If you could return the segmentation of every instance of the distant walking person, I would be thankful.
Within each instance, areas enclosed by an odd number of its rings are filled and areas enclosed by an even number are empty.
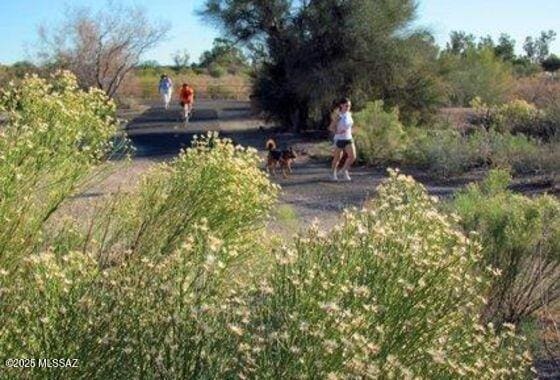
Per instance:
[[[171,79],[166,74],[162,74],[160,79],[159,86],[159,92],[162,97],[164,104],[164,108],[168,110],[171,99],[173,90],[173,83]]]
[[[344,98],[339,102],[331,121],[329,129],[334,132],[334,142],[335,146],[333,154],[332,169],[332,174],[331,178],[334,182],[339,180],[337,171],[340,162],[344,153],[346,153],[347,157],[341,170],[342,180],[349,181],[351,180],[348,170],[355,161],[356,159],[356,150],[352,134],[352,129],[354,124],[351,112],[351,102],[348,98]]]
[[[180,103],[184,110],[184,114],[185,122],[188,122],[191,116],[194,102],[194,89],[186,83],[183,84],[180,90]]]

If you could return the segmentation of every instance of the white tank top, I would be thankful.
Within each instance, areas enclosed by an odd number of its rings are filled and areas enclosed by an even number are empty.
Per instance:
[[[352,116],[350,112],[346,112],[341,114],[336,126],[336,132],[334,138],[335,141],[344,140],[352,140],[352,134],[353,120]]]

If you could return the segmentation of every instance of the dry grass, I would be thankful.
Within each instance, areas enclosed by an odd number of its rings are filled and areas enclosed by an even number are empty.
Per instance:
[[[195,74],[191,72],[178,74],[170,73],[175,85],[175,94],[178,94],[181,83],[189,83],[195,90],[196,98],[223,99],[248,100],[251,89],[250,80],[247,76],[241,75],[225,75],[219,78],[215,78],[205,74]],[[142,75],[134,74],[130,75],[123,84],[119,92],[120,97],[126,98],[150,100],[159,98],[158,89],[159,76],[155,73]]]
[[[556,102],[560,102],[560,78],[553,78],[545,74],[541,74],[533,77],[521,78],[516,82],[516,88],[514,93],[516,98],[524,100],[535,105],[540,108],[544,108]]]

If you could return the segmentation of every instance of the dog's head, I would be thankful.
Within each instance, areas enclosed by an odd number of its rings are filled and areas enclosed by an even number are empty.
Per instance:
[[[295,151],[292,147],[291,147],[283,151],[283,158],[287,160],[293,160],[297,158],[297,155]]]

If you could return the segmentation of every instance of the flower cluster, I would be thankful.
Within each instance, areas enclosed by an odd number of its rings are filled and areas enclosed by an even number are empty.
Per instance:
[[[8,120],[0,128],[0,218],[3,227],[0,231],[0,254],[14,256],[23,252],[27,253],[40,241],[43,224],[69,195],[91,174],[91,170],[114,149],[111,140],[116,132],[115,105],[102,92],[92,89],[88,93],[79,89],[74,76],[66,72],[59,72],[47,80],[30,75],[17,84],[12,83],[0,92],[0,112],[6,114]]]
[[[298,239],[294,248],[286,247],[275,253],[276,266],[267,280],[255,286],[249,317],[234,323],[239,355],[237,371],[249,378],[272,378],[280,373],[289,378],[306,377],[333,378],[462,378],[507,379],[525,377],[530,361],[529,355],[522,350],[523,340],[509,328],[498,334],[491,325],[483,326],[479,314],[485,301],[486,281],[477,274],[477,262],[481,259],[480,246],[455,229],[453,219],[440,213],[424,188],[409,177],[391,171],[391,177],[378,191],[379,197],[364,211],[347,213],[343,224],[330,236],[326,237],[313,230]]]

